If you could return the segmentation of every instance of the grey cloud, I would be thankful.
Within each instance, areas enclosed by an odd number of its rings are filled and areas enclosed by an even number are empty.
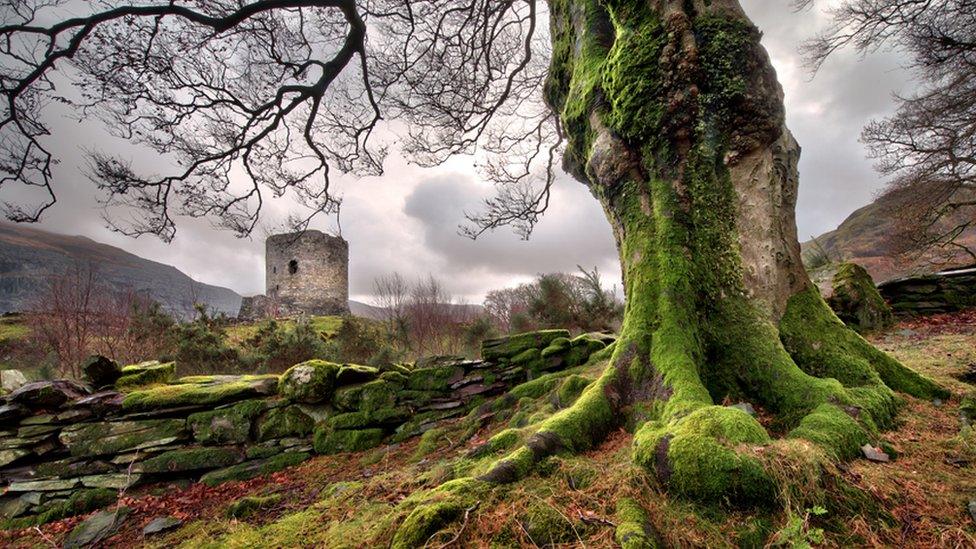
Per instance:
[[[475,302],[489,289],[517,284],[541,272],[576,270],[576,264],[599,267],[610,284],[619,281],[619,269],[609,226],[600,207],[583,186],[567,177],[561,177],[555,186],[550,210],[527,243],[503,229],[473,241],[456,234],[465,210],[475,209],[492,188],[478,180],[469,158],[456,159],[441,169],[422,169],[391,156],[384,177],[356,180],[340,177],[335,184],[345,196],[342,217],[343,235],[351,245],[350,270],[351,294],[358,299],[368,299],[374,277],[397,270],[409,279],[431,273],[441,278],[453,292]],[[851,52],[840,52],[812,80],[800,63],[796,45],[828,22],[822,12],[795,13],[782,0],[743,0],[744,7],[758,25],[785,89],[788,123],[803,148],[798,219],[801,239],[834,228],[850,212],[869,201],[881,184],[857,138],[866,121],[892,111],[891,90],[911,91],[910,83],[895,54],[878,54],[862,60]],[[155,171],[165,171],[158,157],[109,137],[97,121],[74,122],[65,118],[62,106],[54,104],[50,113],[58,131],[51,145],[63,159],[55,169],[60,202],[45,219],[41,228],[89,237],[177,267],[204,282],[226,286],[245,294],[263,292],[263,231],[258,231],[252,239],[238,239],[199,220],[182,220],[176,240],[169,246],[147,237],[134,240],[110,232],[104,227],[92,184],[83,177],[83,149],[90,146],[130,155],[135,166],[158,166]],[[265,224],[268,228],[285,217],[293,204],[288,199],[269,202]],[[316,228],[330,229],[334,224],[323,218]],[[6,189],[0,198],[24,196]]]

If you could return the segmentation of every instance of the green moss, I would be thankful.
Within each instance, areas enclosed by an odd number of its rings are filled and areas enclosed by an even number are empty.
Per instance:
[[[338,364],[321,360],[310,360],[291,367],[282,375],[279,384],[279,394],[294,402],[312,404],[331,401],[335,387],[336,377],[340,368]]]
[[[241,462],[244,457],[242,451],[236,447],[201,447],[194,448],[171,450],[150,458],[133,466],[133,471],[145,473],[162,473],[179,472],[226,467]]]
[[[445,441],[445,430],[442,428],[432,428],[422,434],[421,438],[413,455],[413,459],[418,460],[436,451]]]
[[[383,430],[378,428],[350,430],[332,429],[325,427],[320,427],[315,430],[313,441],[313,447],[318,454],[334,454],[344,452],[354,452],[364,450],[378,446],[382,441],[385,434]]]
[[[340,388],[336,392],[334,398],[334,405],[342,411],[371,412],[396,407],[397,400],[398,386],[384,380],[376,380],[367,383]]]
[[[228,481],[239,480],[245,480],[279,471],[301,463],[309,458],[310,454],[303,452],[286,452],[269,458],[250,461],[209,472],[201,477],[201,482],[209,486],[215,486]]]
[[[154,420],[107,422],[82,424],[63,429],[58,438],[68,448],[72,456],[81,457],[116,454],[128,451],[171,443],[186,436],[186,424],[184,419],[161,419]]]
[[[341,367],[338,372],[336,378],[336,387],[337,387],[370,381],[375,379],[380,375],[380,371],[376,368],[369,366],[350,364],[346,364]]]
[[[657,476],[673,493],[699,501],[714,503],[770,504],[775,496],[775,487],[757,458],[739,450],[739,445],[760,445],[770,442],[768,434],[754,418],[737,408],[711,406],[697,410],[686,417],[667,425],[651,422],[646,423],[635,436],[635,462],[655,472]]]
[[[231,401],[253,397],[258,395],[257,387],[251,382],[237,381],[236,382],[217,384],[194,384],[157,386],[128,393],[123,401],[123,409],[127,411],[147,411],[184,406],[204,406],[220,404]]]
[[[592,381],[579,375],[574,374],[565,378],[558,388],[556,393],[560,407],[564,407],[568,406],[574,402]]]
[[[540,350],[546,347],[557,339],[570,337],[568,330],[543,330],[516,334],[499,338],[483,340],[481,354],[483,359],[487,361],[494,361],[500,359],[511,359],[531,349]]]
[[[77,490],[67,500],[56,500],[40,506],[37,513],[30,516],[0,521],[0,529],[16,529],[39,525],[90,512],[111,505],[117,500],[119,495],[117,490],[102,488]]]
[[[187,423],[193,434],[195,440],[200,443],[211,444],[243,443],[248,440],[252,422],[259,415],[267,409],[267,401],[261,400],[248,400],[230,407],[211,411],[192,414],[188,416]]]
[[[878,378],[889,388],[921,398],[948,398],[950,392],[905,366],[873,346],[852,330],[846,327],[829,308],[814,287],[809,287],[790,298],[786,311],[780,323],[780,335],[784,345],[797,364],[805,371],[813,375],[834,377],[847,386],[858,386],[875,383]]]
[[[666,96],[660,62],[662,49],[667,42],[667,35],[651,9],[642,4],[638,8],[635,4],[617,3],[622,5],[610,9],[617,34],[614,44],[608,55],[603,70],[602,84],[609,108],[604,120],[609,127],[625,138],[644,141],[656,139],[660,133],[667,106],[661,99]]]
[[[403,408],[382,408],[382,409],[371,411],[362,411],[343,413],[331,417],[326,420],[326,425],[333,429],[359,429],[374,426],[394,425],[402,422],[411,416],[409,409]]]
[[[803,419],[798,427],[789,433],[790,437],[801,438],[813,442],[830,453],[834,458],[846,460],[859,456],[860,447],[870,440],[869,434],[861,424],[856,420],[836,406],[831,404],[823,404],[817,408]]]
[[[543,501],[535,501],[529,504],[520,520],[522,526],[532,542],[536,547],[547,547],[577,541],[585,529],[582,523],[576,524],[569,520],[565,515],[548,503]]]
[[[255,424],[255,430],[256,440],[260,442],[275,439],[291,437],[304,437],[310,434],[314,427],[314,420],[296,406],[289,406],[281,408],[273,408],[259,418]]]
[[[259,512],[268,510],[281,502],[282,498],[281,494],[273,494],[268,496],[247,496],[233,502],[228,506],[225,513],[228,518],[241,519],[247,519]]]
[[[660,546],[652,531],[647,514],[637,501],[628,497],[624,497],[617,500],[616,507],[616,522],[615,539],[622,549],[653,549]]]
[[[572,344],[569,338],[561,337],[555,339],[546,347],[541,351],[540,355],[544,358],[548,358],[552,356],[557,356],[569,351],[572,346]]]
[[[869,273],[861,266],[850,262],[846,262],[840,265],[832,281],[833,290],[828,302],[831,308],[844,323],[860,333],[864,333],[888,327],[894,323],[893,312],[878,291]]]
[[[462,378],[464,374],[463,368],[454,366],[447,365],[427,368],[418,368],[410,372],[407,383],[407,388],[417,391],[436,391],[445,392],[449,390],[449,385],[452,380],[456,381]]]
[[[426,505],[420,506],[410,513],[397,530],[391,545],[391,549],[411,549],[424,546],[428,539],[445,526],[458,519],[463,515],[465,509],[458,501],[445,501]]]
[[[126,366],[122,368],[122,375],[116,380],[115,385],[118,389],[123,389],[159,383],[168,383],[174,379],[176,370],[176,366],[175,362],[160,363],[157,361],[151,361],[138,364]]]

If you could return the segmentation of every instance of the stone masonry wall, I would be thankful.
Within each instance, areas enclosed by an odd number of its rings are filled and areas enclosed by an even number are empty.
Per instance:
[[[968,307],[976,306],[976,268],[969,268],[923,276],[889,281],[878,286],[878,290],[896,314],[910,315],[915,314],[930,314],[956,311]]]
[[[95,356],[85,365],[87,383],[64,380],[29,383],[2,398],[0,408],[0,527],[20,527],[59,519],[109,505],[130,486],[184,477],[215,485],[225,481],[247,479],[298,464],[313,455],[362,450],[419,435],[444,420],[465,416],[477,419],[495,398],[527,380],[550,381],[544,374],[580,365],[613,341],[613,337],[590,333],[571,339],[565,330],[545,330],[484,341],[481,361],[453,357],[433,357],[410,364],[379,368],[314,360],[298,364],[281,375],[176,377],[176,364],[151,362],[121,368],[107,359]]]
[[[300,234],[284,234],[270,236],[266,242],[266,295],[276,301],[283,314],[305,313],[315,315],[343,314],[348,312],[348,243],[340,237],[328,235],[318,231],[310,230]]]

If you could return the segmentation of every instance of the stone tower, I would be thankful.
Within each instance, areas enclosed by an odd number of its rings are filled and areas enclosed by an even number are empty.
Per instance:
[[[301,313],[312,315],[331,315],[348,313],[348,243],[341,237],[328,235],[316,230],[309,230],[302,233],[271,235],[266,242],[266,296],[275,303],[281,315]]]

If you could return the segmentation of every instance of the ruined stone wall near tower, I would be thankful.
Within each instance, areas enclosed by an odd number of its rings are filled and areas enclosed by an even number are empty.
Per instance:
[[[348,313],[348,244],[344,239],[314,230],[309,230],[299,234],[294,233],[273,235],[266,240],[266,294],[282,316],[301,313],[313,315],[331,315]]]

